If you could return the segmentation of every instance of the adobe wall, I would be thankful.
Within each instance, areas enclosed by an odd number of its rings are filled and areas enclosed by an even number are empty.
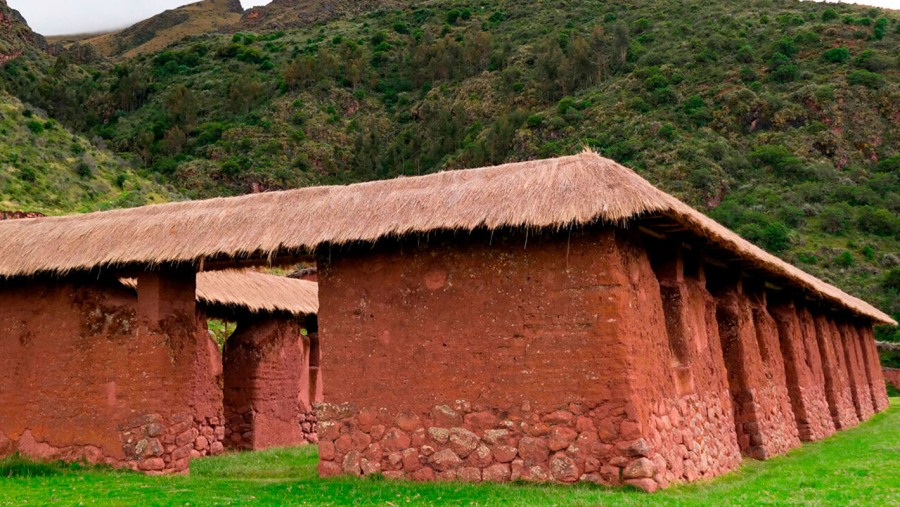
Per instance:
[[[836,323],[838,335],[842,343],[845,356],[845,362],[850,383],[852,397],[858,418],[861,422],[869,419],[874,413],[870,383],[864,368],[861,351],[855,331],[845,322]]]
[[[780,349],[784,360],[786,380],[791,403],[798,428],[800,439],[804,441],[816,441],[834,434],[836,430],[830,412],[825,392],[825,379],[821,359],[816,341],[815,329],[810,314],[804,309],[798,309],[792,301],[770,301],[769,310],[777,325]]]
[[[324,390],[328,402],[318,409],[320,475],[381,473],[390,478],[504,481],[518,480],[631,484],[648,490],[736,468],[739,461],[723,370],[717,384],[707,385],[704,370],[715,363],[715,347],[700,337],[693,388],[676,388],[660,289],[645,250],[633,239],[609,229],[554,234],[482,233],[383,243],[357,250],[332,248],[319,254],[320,317],[324,364],[330,379]],[[704,299],[701,291],[695,290],[685,297]]]
[[[870,374],[870,384],[875,412],[881,412],[889,408],[889,399],[887,393],[885,381],[887,370],[882,370],[879,354],[876,345],[872,326],[861,323],[857,323],[855,327],[857,333],[860,338]],[[891,383],[900,389],[900,385]]]
[[[238,449],[262,449],[270,447],[291,446],[315,441],[316,419],[311,405],[309,374],[310,337],[303,320],[295,317],[282,317],[267,315],[239,321],[236,331],[227,339],[223,354],[224,384],[224,407],[226,424],[225,441],[228,447]]]
[[[816,312],[812,316],[825,375],[826,398],[829,403],[829,407],[836,429],[841,430],[858,425],[859,421],[853,402],[849,380],[840,347],[835,346],[839,343],[833,336],[834,329],[829,320],[823,314]]]
[[[138,298],[112,280],[85,279],[4,281],[0,288],[0,456],[16,452],[38,459],[84,460],[154,473],[187,471],[190,458],[222,451],[221,365],[217,348],[208,335],[203,317],[194,308],[194,272],[167,275],[147,274],[139,278]]]
[[[744,292],[742,283],[739,279],[736,283],[727,283],[716,291],[718,325],[734,408],[737,437],[741,450],[745,455],[758,459],[765,459],[785,452],[800,445],[798,429],[791,406],[778,339],[778,333],[776,324],[766,309],[764,296],[754,293],[752,297]]]

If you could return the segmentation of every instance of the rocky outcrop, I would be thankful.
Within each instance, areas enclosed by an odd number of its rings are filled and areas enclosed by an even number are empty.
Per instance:
[[[0,0],[0,65],[21,55],[26,49],[31,48],[47,51],[48,45],[44,37],[32,31],[24,17],[17,11],[9,7],[5,0]]]

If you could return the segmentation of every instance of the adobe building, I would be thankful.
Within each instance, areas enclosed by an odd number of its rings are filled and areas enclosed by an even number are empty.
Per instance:
[[[206,330],[207,314],[249,317],[247,321],[259,326],[270,315],[275,326],[315,313],[315,284],[265,275],[230,272],[202,274],[195,279],[195,271],[175,269],[167,273],[141,273],[125,284],[113,277],[70,276],[63,279],[8,280],[0,284],[0,443],[0,457],[16,452],[38,459],[84,460],[153,473],[186,472],[190,458],[221,453],[228,426],[223,416],[222,363],[219,349]],[[298,377],[291,417],[296,423],[297,443],[304,441],[298,417],[309,409],[299,410],[301,381]],[[277,298],[286,285],[303,288],[307,298]],[[261,306],[252,300],[252,293],[264,291],[275,296]],[[300,362],[290,371],[304,372]],[[298,332],[294,347],[301,345]]]
[[[744,457],[765,459],[854,424],[887,407],[882,373],[874,368],[872,325],[897,323],[872,306],[768,254],[614,162],[589,152],[577,156],[338,187],[327,187],[0,224],[0,274],[26,292],[44,275],[64,277],[154,265],[165,279],[191,278],[189,271],[262,263],[317,262],[321,361],[330,378],[317,411],[320,475],[370,475],[419,480],[588,482],[632,485],[651,491],[674,483],[712,477],[737,468]],[[47,308],[37,321],[53,320],[58,309]]]
[[[316,442],[316,416],[312,405],[322,401],[322,381],[319,370],[319,349],[316,315],[318,307],[317,285],[313,282],[258,273],[225,270],[199,274],[198,300],[207,316],[237,323],[236,331],[226,340],[223,352],[223,394],[225,430],[224,443],[226,447],[239,450],[255,450],[273,447],[284,447]]]

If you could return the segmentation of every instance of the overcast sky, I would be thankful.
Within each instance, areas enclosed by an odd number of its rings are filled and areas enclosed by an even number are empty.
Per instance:
[[[33,30],[44,35],[54,35],[86,33],[126,27],[166,10],[197,1],[198,0],[6,0],[9,6],[19,11],[26,19]],[[267,4],[272,0],[240,0],[244,8]]]
[[[168,9],[191,3],[196,0],[6,0],[11,7],[20,11],[35,31],[44,35],[52,35],[86,33],[125,27]],[[900,9],[900,0],[860,0],[855,3]],[[272,0],[241,0],[244,8],[267,4]]]

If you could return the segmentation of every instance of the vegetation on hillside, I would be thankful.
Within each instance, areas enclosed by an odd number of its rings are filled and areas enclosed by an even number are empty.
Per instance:
[[[159,184],[153,183],[138,175],[123,160],[109,152],[98,148],[82,137],[71,133],[57,122],[25,107],[16,98],[0,93],[0,168],[0,210],[20,210],[50,214],[59,214],[136,206],[171,200],[177,196]]]
[[[896,12],[843,4],[726,0],[713,2],[663,0],[491,2],[432,0],[399,10],[382,10],[294,30],[191,37],[160,52],[115,64],[77,65],[69,59],[34,55],[7,63],[0,78],[12,93],[41,107],[68,126],[102,138],[113,150],[195,198],[331,183],[344,183],[573,153],[587,146],[624,164],[772,252],[900,317],[900,80],[900,16]]]
[[[365,479],[354,477],[319,479],[316,470],[317,457],[315,446],[232,454],[192,461],[190,476],[157,477],[74,464],[54,464],[34,463],[15,457],[0,461],[0,505],[44,504],[129,505],[358,505],[465,505],[474,506],[695,505],[894,505],[900,493],[900,478],[895,467],[900,457],[900,408],[894,399],[890,410],[857,427],[766,461],[746,460],[740,470],[717,479],[669,488],[649,495],[642,492],[585,485],[481,484],[476,485],[453,482],[417,483],[385,480],[377,476]]]

